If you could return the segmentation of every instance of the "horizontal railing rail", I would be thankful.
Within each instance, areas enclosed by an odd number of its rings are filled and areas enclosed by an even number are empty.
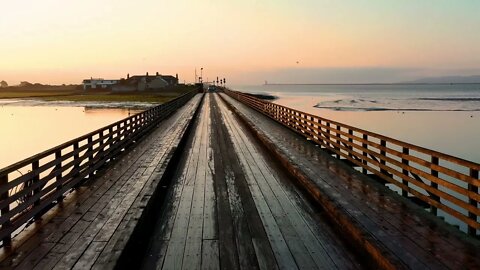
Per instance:
[[[478,190],[480,183],[479,176],[480,164],[378,134],[273,103],[259,99],[247,94],[226,89],[225,93],[231,97],[249,106],[288,127],[327,150],[336,157],[346,160],[351,165],[358,168],[365,174],[372,174],[386,183],[395,185],[393,189],[405,197],[415,197],[427,205],[433,214],[438,215],[438,210],[442,211],[466,226],[468,234],[476,235],[480,225],[478,218],[480,211],[478,204],[480,197]]]
[[[31,221],[37,219],[54,204],[63,200],[64,195],[79,185],[85,180],[93,176],[98,169],[104,165],[143,135],[176,110],[182,106],[195,95],[196,91],[191,91],[168,102],[131,116],[45,151],[6,167],[0,170],[0,237],[3,246],[11,244],[12,234]]]

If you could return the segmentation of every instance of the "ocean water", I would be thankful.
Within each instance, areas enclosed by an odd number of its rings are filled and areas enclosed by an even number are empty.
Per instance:
[[[102,104],[94,102],[81,103],[63,102],[49,102],[30,100],[4,100],[0,99],[0,122],[1,126],[0,139],[0,168],[4,167],[73,139],[141,111],[143,107],[153,106],[150,104],[123,104],[124,108],[118,108],[121,104]]]
[[[475,162],[480,164],[480,84],[459,84],[455,85],[273,85],[239,86],[231,88],[244,92],[273,95],[278,98],[272,102],[350,125],[396,139]],[[437,215],[442,217],[449,223],[457,225],[464,233],[467,229],[466,224],[443,211],[439,210]],[[439,189],[463,201],[468,201],[466,197],[440,186]],[[442,174],[442,178],[452,183],[465,187],[465,183]],[[466,211],[442,198],[443,203],[466,215]],[[401,189],[391,184],[387,184],[391,189],[399,193]],[[414,188],[418,191],[426,195],[425,190]],[[450,169],[460,169],[453,165]]]
[[[480,84],[421,84],[419,85],[272,85],[238,86],[231,88],[244,92],[268,94],[278,97],[274,102],[283,105],[387,136],[469,160],[480,163]]]

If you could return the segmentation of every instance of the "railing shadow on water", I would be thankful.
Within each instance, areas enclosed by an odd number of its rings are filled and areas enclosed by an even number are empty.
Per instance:
[[[38,219],[55,204],[62,201],[65,195],[76,188],[84,181],[92,177],[98,169],[107,164],[116,156],[153,128],[161,121],[186,103],[195,95],[197,91],[192,91],[163,104],[157,106],[106,126],[4,168],[0,170],[0,238],[3,246],[10,246],[12,235],[24,228],[28,223]]]
[[[444,218],[472,236],[477,236],[480,225],[478,218],[480,211],[478,204],[480,197],[478,190],[480,183],[479,176],[480,164],[408,143],[375,133],[310,114],[263,100],[241,92],[225,89],[224,92],[231,97],[243,103],[300,134],[304,137],[325,149],[335,157],[345,161],[362,173],[373,176],[387,185],[402,196],[412,199],[433,214]]]

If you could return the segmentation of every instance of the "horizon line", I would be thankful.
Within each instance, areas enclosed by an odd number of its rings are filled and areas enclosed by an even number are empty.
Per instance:
[[[260,85],[449,85],[470,84],[480,84],[480,82],[461,82],[457,83],[265,83]]]

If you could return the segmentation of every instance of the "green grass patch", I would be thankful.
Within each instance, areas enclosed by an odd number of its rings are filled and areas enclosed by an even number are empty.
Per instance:
[[[138,102],[163,103],[188,92],[197,89],[193,86],[182,85],[156,91],[132,92],[117,93],[106,90],[88,90],[90,91],[77,90],[67,87],[63,88],[39,89],[38,90],[15,88],[10,87],[5,89],[0,90],[0,99],[13,98],[27,99],[31,98],[49,101],[76,101],[83,102],[87,101],[108,102]]]

